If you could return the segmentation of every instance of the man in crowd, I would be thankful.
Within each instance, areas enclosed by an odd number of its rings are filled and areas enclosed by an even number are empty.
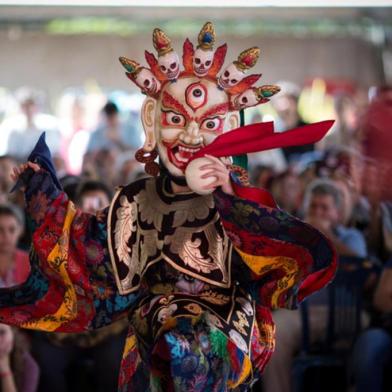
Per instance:
[[[36,92],[27,89],[23,89],[18,92],[17,96],[19,101],[20,109],[20,114],[16,116],[6,119],[1,126],[2,139],[7,138],[1,142],[0,154],[7,154],[19,160],[25,160],[28,156],[43,131],[46,131],[46,141],[52,153],[55,154],[59,152],[61,141],[61,135],[58,126],[58,121],[54,116],[47,114],[41,113],[39,109],[39,98]],[[6,146],[5,152],[1,148]]]
[[[323,232],[333,243],[340,256],[349,256],[366,257],[367,252],[365,239],[357,229],[346,227],[341,223],[341,218],[344,214],[342,196],[336,184],[330,180],[315,180],[307,189],[304,200],[304,210],[305,220]],[[290,311],[279,309],[272,314],[276,325],[276,349],[264,375],[264,386],[266,392],[289,392],[291,388],[291,369],[293,358],[301,346],[302,338],[302,327],[300,311]],[[327,291],[322,290],[308,299],[309,309],[309,319],[311,331],[311,339],[314,341],[324,336],[327,317]]]

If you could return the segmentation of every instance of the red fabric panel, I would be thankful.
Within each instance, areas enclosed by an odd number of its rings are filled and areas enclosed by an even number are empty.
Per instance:
[[[333,119],[303,126],[281,133],[273,133],[273,122],[251,124],[220,135],[210,144],[197,152],[190,161],[208,154],[217,157],[234,156],[254,152],[258,152],[276,148],[309,144],[317,142],[322,139],[334,123]]]

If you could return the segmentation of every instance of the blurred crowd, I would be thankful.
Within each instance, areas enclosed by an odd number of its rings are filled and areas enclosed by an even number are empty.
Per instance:
[[[336,120],[333,129],[319,144],[273,150],[249,155],[249,174],[252,185],[269,190],[281,208],[311,224],[325,234],[334,245],[340,257],[352,258],[360,269],[365,262],[377,266],[378,274],[369,273],[365,286],[360,332],[346,352],[350,367],[348,384],[357,391],[382,391],[387,382],[387,369],[392,367],[392,194],[390,186],[392,137],[388,133],[392,118],[392,88],[379,88],[366,91],[356,88],[329,88],[327,83],[316,81],[302,88],[288,82],[279,83],[283,90],[268,104],[246,113],[246,123],[274,120],[276,131],[281,132],[315,121],[332,117]],[[45,112],[42,96],[33,90],[25,88],[0,101],[0,284],[4,287],[24,282],[29,272],[28,251],[30,240],[23,212],[23,194],[9,192],[12,186],[10,175],[12,168],[27,159],[40,134],[45,131],[60,181],[69,198],[85,211],[93,213],[109,204],[115,186],[131,182],[144,175],[143,168],[134,158],[135,151],[141,147],[144,136],[139,117],[142,96],[117,94],[86,96],[66,93],[56,109],[49,114]],[[0,375],[1,391],[115,391],[122,347],[125,337],[126,321],[92,333],[70,335],[42,333],[28,333],[0,324]],[[277,328],[276,351],[266,370],[261,388],[267,392],[288,392],[293,390],[292,368],[296,357],[303,349],[301,310],[288,311],[278,308],[273,315]],[[326,291],[321,291],[308,300],[312,345],[325,335],[329,303]]]

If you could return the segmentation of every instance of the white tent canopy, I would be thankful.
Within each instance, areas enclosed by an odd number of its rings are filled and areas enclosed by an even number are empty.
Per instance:
[[[262,7],[383,7],[392,6],[391,0],[319,0],[317,1],[311,0],[216,0],[212,2],[209,0],[168,0],[164,1],[160,0],[113,0],[109,1],[105,0],[0,0],[0,5],[20,5],[25,6],[29,5],[36,6],[77,6],[132,7],[239,7],[243,8]]]

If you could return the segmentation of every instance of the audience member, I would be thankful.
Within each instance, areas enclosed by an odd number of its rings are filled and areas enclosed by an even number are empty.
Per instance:
[[[91,135],[87,150],[88,152],[92,152],[104,149],[113,149],[121,151],[139,147],[138,135],[135,135],[135,143],[130,143],[129,131],[125,128],[120,119],[120,113],[117,105],[112,102],[108,101],[102,110],[102,122],[98,127]]]
[[[280,207],[288,212],[293,215],[298,215],[301,206],[303,195],[303,185],[300,177],[291,170],[287,170],[278,176],[273,179],[271,187],[272,191],[277,202]]]
[[[118,185],[117,180],[119,169],[117,164],[118,160],[118,155],[116,150],[112,149],[103,149],[95,152],[89,152],[85,154],[83,163],[82,172],[81,174],[83,178],[87,178],[105,182],[106,185],[113,187]]]
[[[8,140],[6,154],[23,161],[27,158],[37,141],[42,132],[46,131],[46,141],[52,153],[54,154],[60,151],[61,137],[57,119],[53,116],[48,114],[40,113],[39,109],[38,96],[32,90],[24,89],[18,93],[21,111],[20,115],[5,120],[2,126],[4,132],[8,133]]]
[[[279,131],[283,132],[306,124],[302,118],[298,110],[298,103],[300,92],[300,88],[291,82],[282,81],[277,83],[281,87],[281,91],[271,102],[278,116],[275,127]],[[298,160],[302,154],[313,151],[314,147],[313,143],[309,145],[286,147],[282,149],[287,162],[290,162]]]
[[[123,160],[120,166],[119,174],[116,182],[120,185],[128,184],[143,176],[146,176],[144,169],[142,164],[137,161],[133,156],[134,154],[126,152],[127,156],[122,158]]]
[[[269,190],[272,184],[274,173],[273,169],[271,167],[262,165],[257,165],[251,172],[251,181],[252,185],[258,188],[261,188]]]
[[[381,392],[386,389],[383,389],[386,372],[387,367],[392,365],[392,258],[390,261],[386,264],[374,295],[374,305],[377,311],[372,321],[371,328],[363,332],[358,339],[353,350],[353,368],[355,387],[356,392]]]
[[[24,221],[23,214],[13,206],[9,205],[0,205],[0,286],[4,287],[22,283],[26,280],[30,270],[29,259],[27,253],[17,248],[19,238],[23,231]]]
[[[9,192],[13,184],[11,180],[10,175],[13,169],[17,164],[16,160],[12,157],[8,155],[0,156],[0,204],[5,204],[8,200]]]
[[[0,388],[1,392],[33,392],[37,391],[39,375],[39,370],[38,366],[26,348],[27,344],[24,337],[18,333],[18,331],[5,324],[0,324]]]
[[[81,183],[76,191],[76,203],[81,207],[83,211],[88,212],[93,214],[99,210],[103,209],[109,205],[112,197],[112,194],[109,188],[102,182],[92,180],[88,180]]]
[[[4,324],[0,324],[0,383],[2,392],[35,392],[38,386],[39,368],[27,349],[28,343],[25,335],[20,333],[16,330]],[[16,285],[24,282],[28,277],[30,270],[29,259],[27,253],[17,248],[18,239],[23,231],[24,221],[23,213],[14,206],[8,205],[0,205],[0,287],[7,287]]]
[[[87,104],[84,96],[76,96],[72,93],[68,93],[63,96],[60,103],[59,108],[61,123],[61,129],[63,137],[63,141],[61,151],[61,155],[64,159],[67,170],[69,174],[80,174],[83,161],[83,157],[87,149],[91,134],[88,129],[86,122],[87,112],[86,108]]]
[[[60,179],[60,183],[63,188],[64,191],[72,202],[76,203],[77,193],[77,191],[79,187],[81,182],[81,178],[79,176],[71,175],[66,175]]]
[[[355,229],[349,228],[341,224],[341,214],[344,213],[342,206],[342,196],[338,188],[332,180],[316,180],[308,186],[304,200],[304,214],[305,220],[323,232],[334,244],[340,257],[345,255],[363,257],[367,255],[366,243],[360,232]],[[291,369],[294,356],[301,347],[302,327],[300,310],[295,311],[279,309],[273,315],[277,333],[276,338],[276,349],[266,369],[264,376],[264,386],[266,392],[289,392],[291,388]],[[309,322],[312,342],[316,341],[324,336],[327,318],[327,297],[324,289],[309,298]]]
[[[335,96],[334,102],[336,117],[334,126],[331,132],[327,136],[324,141],[321,142],[324,148],[328,148],[332,146],[349,146],[353,140],[355,135],[358,131],[359,123],[359,111],[354,96],[350,95],[347,93],[342,93]]]
[[[337,251],[340,256],[350,256],[367,257],[366,243],[364,237],[357,229],[348,227],[343,224],[346,214],[343,195],[339,189],[339,185],[332,181],[324,180],[319,180],[311,184],[305,196],[304,205],[305,217],[306,221],[321,231],[332,241]]]

